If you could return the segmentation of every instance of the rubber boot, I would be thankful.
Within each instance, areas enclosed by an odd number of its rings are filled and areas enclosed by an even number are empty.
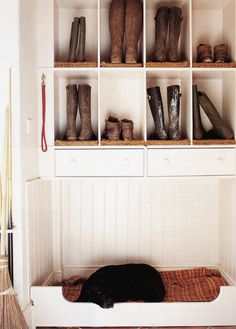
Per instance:
[[[155,46],[153,60],[155,62],[164,62],[167,60],[166,55],[166,46],[168,31],[169,17],[170,13],[170,9],[166,7],[161,7],[157,10],[155,18]]]
[[[79,45],[77,58],[78,62],[84,62],[85,60],[85,51],[86,33],[86,18],[84,17],[80,17],[79,37]]]
[[[234,135],[233,131],[228,128],[224,125],[223,121],[220,116],[215,107],[207,95],[203,92],[198,92],[198,96],[199,102],[204,111],[208,117],[213,126],[213,130],[215,137],[215,138],[226,139],[231,139],[235,136]]]
[[[79,84],[78,87],[78,91],[79,109],[81,120],[81,129],[80,133],[78,137],[78,140],[84,141],[93,140],[96,138],[93,132],[92,126],[91,123],[91,86],[87,84]]]
[[[175,62],[179,61],[178,46],[180,34],[182,18],[182,12],[181,8],[176,7],[172,7],[170,10],[169,25],[169,61],[174,62]]]
[[[193,138],[197,140],[201,140],[205,138],[206,136],[206,132],[202,124],[200,112],[200,109],[198,97],[197,85],[193,85],[192,89],[193,91]]]
[[[76,62],[76,53],[78,42],[79,27],[80,19],[79,17],[75,17],[71,27],[70,45],[69,46],[69,55],[68,62]]]
[[[125,0],[112,0],[111,7],[110,5],[109,21],[109,25],[111,40],[111,63],[115,64],[119,64],[122,63],[123,51],[123,45],[125,29]]]
[[[127,141],[128,140],[133,140],[133,132],[134,124],[132,120],[124,119],[122,120],[121,121],[121,131],[122,139]]]
[[[181,139],[181,135],[179,125],[180,104],[180,96],[181,98],[180,90],[180,86],[176,85],[172,85],[167,87],[168,108],[169,118],[170,125],[169,126],[169,136],[171,140],[177,140]]]
[[[65,137],[66,140],[73,141],[77,140],[76,123],[76,119],[78,108],[78,95],[77,88],[75,84],[70,84],[66,86],[67,96],[67,127]]]
[[[126,4],[125,27],[125,38],[126,50],[125,63],[130,64],[134,64],[138,62],[138,42],[142,31],[143,21],[143,5],[141,1],[139,0],[126,0]]]
[[[112,141],[116,141],[120,139],[121,129],[121,122],[116,118],[110,116],[106,121],[105,134],[105,138]]]
[[[151,111],[155,125],[155,130],[153,136],[151,137],[155,139],[166,140],[168,137],[164,123],[164,116],[162,99],[160,91],[160,87],[153,87],[147,89],[148,98]]]

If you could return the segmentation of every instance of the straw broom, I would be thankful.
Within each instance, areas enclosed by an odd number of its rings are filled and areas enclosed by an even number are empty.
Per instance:
[[[11,141],[11,135],[12,131],[11,122],[11,106],[6,109],[4,137],[4,153],[2,170],[0,178],[0,204],[1,234],[0,257],[0,329],[28,329],[28,327],[22,313],[10,279],[8,268],[8,259],[6,251],[6,240],[7,232],[6,230],[9,214],[11,214],[12,206],[11,201],[12,197],[11,180],[11,154],[12,150]]]

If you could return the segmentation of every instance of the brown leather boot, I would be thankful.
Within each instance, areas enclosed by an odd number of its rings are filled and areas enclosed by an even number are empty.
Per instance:
[[[139,0],[126,0],[126,4],[125,25],[125,36],[126,50],[125,63],[130,64],[134,64],[138,62],[138,42],[142,31],[143,21],[143,5],[141,1]]]
[[[125,140],[133,140],[133,132],[134,124],[132,120],[124,119],[122,120],[121,121],[121,127],[122,133],[121,131],[122,137],[122,139]]]
[[[171,140],[179,140],[181,139],[181,135],[179,125],[180,102],[180,96],[181,98],[180,90],[180,86],[176,85],[172,85],[167,87],[168,108],[170,126],[169,127],[169,136]]]
[[[178,46],[180,34],[182,18],[182,12],[181,8],[176,7],[172,7],[171,9],[170,7],[169,27],[169,61],[174,62],[175,62],[179,61]]]
[[[71,31],[70,40],[69,51],[68,62],[76,62],[76,53],[78,42],[79,26],[80,22],[80,18],[78,17],[74,17],[74,20],[71,26]]]
[[[92,140],[96,139],[96,136],[94,135],[91,123],[91,86],[87,84],[79,84],[78,87],[78,91],[79,109],[81,120],[81,129],[80,133],[78,137],[78,140],[85,141]]]
[[[123,51],[123,46],[125,27],[125,0],[113,0],[110,7],[109,20],[109,24],[111,40],[111,63],[116,64],[122,63]]]
[[[212,50],[210,45],[206,44],[199,44],[197,48],[197,62],[212,63]]]
[[[105,138],[106,138],[112,141],[116,141],[120,139],[121,129],[121,122],[116,118],[109,116],[109,117],[106,121],[105,134]]]
[[[65,139],[70,141],[74,141],[77,140],[76,123],[76,119],[78,107],[78,97],[77,86],[74,84],[70,84],[66,86],[67,96],[67,127],[65,135]]]
[[[224,63],[229,61],[228,48],[229,47],[225,44],[219,44],[221,45],[216,45],[214,48],[214,62],[219,63]]]
[[[155,48],[154,52],[153,61],[158,62],[163,62],[167,60],[166,57],[166,46],[168,30],[169,19],[170,9],[166,7],[161,7],[157,10],[155,18]]]
[[[202,124],[201,116],[200,111],[200,107],[199,105],[197,85],[193,85],[192,89],[193,93],[193,138],[197,140],[201,140],[205,138],[206,136],[206,132]]]

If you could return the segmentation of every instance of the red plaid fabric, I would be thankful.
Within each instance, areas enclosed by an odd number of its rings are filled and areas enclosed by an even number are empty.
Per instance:
[[[221,276],[220,271],[204,268],[195,268],[197,269],[192,269],[173,271],[168,271],[160,272],[166,289],[165,302],[204,302],[211,301],[217,298],[220,291],[220,286],[227,286],[228,284]],[[75,276],[56,284],[62,286],[63,290],[63,296],[68,300],[72,302],[76,301],[80,295],[81,289],[85,280],[86,279],[78,276]]]

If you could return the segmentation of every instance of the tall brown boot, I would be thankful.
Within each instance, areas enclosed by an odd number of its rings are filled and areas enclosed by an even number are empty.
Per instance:
[[[125,63],[129,64],[133,64],[138,62],[138,42],[142,31],[143,21],[143,5],[141,1],[139,0],[126,0],[126,4],[125,25],[125,36],[126,50]]]
[[[197,85],[193,85],[192,89],[193,93],[193,138],[197,140],[200,140],[205,138],[206,136],[206,132],[202,124],[200,111],[200,107],[198,98],[198,94]]]
[[[78,140],[84,141],[93,140],[95,139],[95,135],[94,135],[91,123],[91,86],[87,84],[79,84],[78,87],[78,91],[79,109],[81,120],[81,129],[80,133],[78,137]]]
[[[180,90],[180,86],[176,85],[172,85],[167,87],[168,108],[169,118],[170,125],[169,126],[169,136],[171,140],[179,140],[181,139],[181,135],[179,125],[180,102],[180,96],[181,98]]]
[[[71,26],[71,34],[70,38],[69,53],[68,62],[76,62],[76,51],[78,43],[79,26],[80,22],[80,18],[78,17],[74,17],[74,20]]]
[[[182,16],[182,12],[181,8],[175,7],[171,7],[173,8],[170,8],[169,29],[169,61],[174,62],[175,62],[179,60],[178,47],[179,40],[181,27]]]
[[[166,61],[166,46],[168,30],[169,19],[170,9],[166,7],[161,7],[157,10],[155,18],[155,47],[154,52],[153,61],[158,62],[162,62]]]
[[[67,128],[66,130],[65,139],[72,141],[77,140],[76,125],[76,119],[78,107],[78,95],[77,88],[75,84],[70,84],[66,86],[67,96]]]
[[[112,0],[111,6],[110,7],[109,20],[109,24],[111,40],[111,63],[116,64],[122,63],[123,51],[123,45],[125,29],[125,0]]]

